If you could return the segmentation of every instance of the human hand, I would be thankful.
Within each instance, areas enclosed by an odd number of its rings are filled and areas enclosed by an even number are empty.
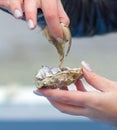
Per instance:
[[[62,112],[65,113],[73,115],[79,115],[87,117],[92,119],[106,122],[111,123],[117,125],[117,106],[116,102],[117,96],[117,82],[111,81],[105,78],[100,76],[93,72],[85,62],[83,62],[83,71],[85,80],[98,91],[87,91],[83,84],[80,80],[77,80],[75,84],[77,89],[77,91],[74,90],[68,91],[67,87],[63,87],[61,90],[53,89],[39,89],[35,92],[41,94],[46,97],[50,101],[52,105]]]
[[[0,0],[0,6],[8,8],[9,6],[9,0]]]
[[[51,35],[55,38],[59,40],[63,38],[63,33],[61,28],[60,23],[61,22],[67,25],[69,25],[69,19],[65,12],[61,3],[61,0],[0,0],[0,6],[2,6],[8,8],[9,8],[16,18],[21,18],[23,14],[23,10],[24,11],[26,16],[26,20],[30,29],[32,29],[36,27],[37,23],[37,10],[38,8],[42,9],[45,19],[47,23],[48,27],[49,30]]]

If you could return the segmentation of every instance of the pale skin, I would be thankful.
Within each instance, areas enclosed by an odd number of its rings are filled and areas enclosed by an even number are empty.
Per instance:
[[[31,29],[34,29],[37,25],[37,9],[42,9],[43,13],[47,23],[50,33],[53,37],[57,39],[57,38],[62,39],[63,37],[63,33],[61,28],[60,23],[61,22],[67,25],[69,25],[69,19],[65,12],[61,3],[61,0],[0,0],[0,6],[3,7],[10,9],[13,14],[15,14],[16,9],[20,15],[19,14],[18,18],[21,18],[23,14],[23,10],[25,12],[27,23],[30,19],[32,24]],[[22,7],[24,8],[22,11]]]
[[[68,91],[67,87],[63,87],[63,88],[59,90],[57,89],[39,89],[36,91],[46,97],[55,108],[64,113],[65,113],[73,115],[84,116],[94,120],[102,121],[108,123],[115,125],[117,125],[117,102],[116,104],[117,96],[117,82],[111,81],[105,78],[98,75],[91,70],[88,70],[84,65],[83,67],[83,71],[85,80],[98,91],[87,91],[86,89],[83,85],[81,81],[82,80],[77,80],[75,84],[77,89],[77,91],[75,90]]]
[[[65,113],[73,115],[81,115],[92,119],[106,122],[117,125],[117,102],[116,104],[117,96],[117,82],[111,81],[105,78],[98,75],[89,69],[88,70],[86,66],[83,66],[83,71],[85,80],[96,89],[99,91],[87,91],[80,80],[77,80],[75,84],[77,89],[77,91],[68,91],[67,86],[60,89],[61,90],[51,89],[38,89],[37,92],[42,94],[44,96],[50,101],[52,105],[62,112]],[[36,20],[37,13],[37,9],[40,8],[42,9],[50,32],[53,37],[58,38],[63,38],[63,35],[60,23],[61,22],[67,25],[69,25],[69,19],[66,14],[61,4],[61,0],[0,0],[0,6],[10,9],[13,14],[14,14],[17,9],[20,13],[20,17],[19,15],[18,18],[21,18],[23,14],[23,11],[25,12],[27,22],[32,19],[33,25],[31,29],[35,28],[37,24],[37,18]],[[24,10],[21,8],[24,7]]]

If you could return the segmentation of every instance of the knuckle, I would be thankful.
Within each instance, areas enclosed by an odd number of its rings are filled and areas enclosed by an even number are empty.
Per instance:
[[[49,13],[45,14],[45,16],[47,20],[51,20],[55,18],[56,17],[56,13],[52,12],[54,13]]]

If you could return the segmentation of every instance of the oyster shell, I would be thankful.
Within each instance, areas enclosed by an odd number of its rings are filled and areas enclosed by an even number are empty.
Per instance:
[[[61,88],[63,86],[67,86],[73,83],[78,79],[82,77],[83,73],[82,68],[74,68],[72,69],[67,67],[65,68],[48,68],[50,67],[43,66],[38,72],[35,78],[36,78],[37,89],[38,88],[53,88],[53,89],[57,88]]]
[[[64,36],[62,41],[58,41],[50,35],[49,30],[48,32],[48,27],[46,26],[43,31],[45,36],[46,36],[46,37],[56,48],[59,55],[59,63],[58,67],[61,68],[62,66],[62,65],[64,58],[65,55],[67,56],[70,50],[71,46],[71,33],[69,27],[62,23],[61,22],[61,26],[63,31],[63,36]],[[68,46],[66,54],[65,53],[64,50],[65,52],[66,43],[68,43]]]

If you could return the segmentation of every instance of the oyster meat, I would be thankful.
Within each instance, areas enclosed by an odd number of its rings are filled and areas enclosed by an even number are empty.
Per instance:
[[[63,33],[63,40],[62,41],[58,41],[50,35],[49,30],[48,32],[48,27],[46,26],[43,31],[45,36],[56,48],[59,55],[59,63],[58,67],[61,68],[62,66],[62,65],[64,58],[65,55],[67,56],[70,50],[71,46],[71,33],[69,27],[62,23],[61,22],[61,26]],[[67,44],[68,42],[68,46],[66,54],[65,53],[66,42]]]
[[[38,88],[53,88],[53,89],[57,88],[61,88],[63,86],[67,86],[75,82],[75,81],[83,76],[83,73],[82,68],[74,68],[72,69],[67,67],[65,68],[52,68],[44,66],[38,71],[38,72],[35,78],[36,78],[37,89]]]

